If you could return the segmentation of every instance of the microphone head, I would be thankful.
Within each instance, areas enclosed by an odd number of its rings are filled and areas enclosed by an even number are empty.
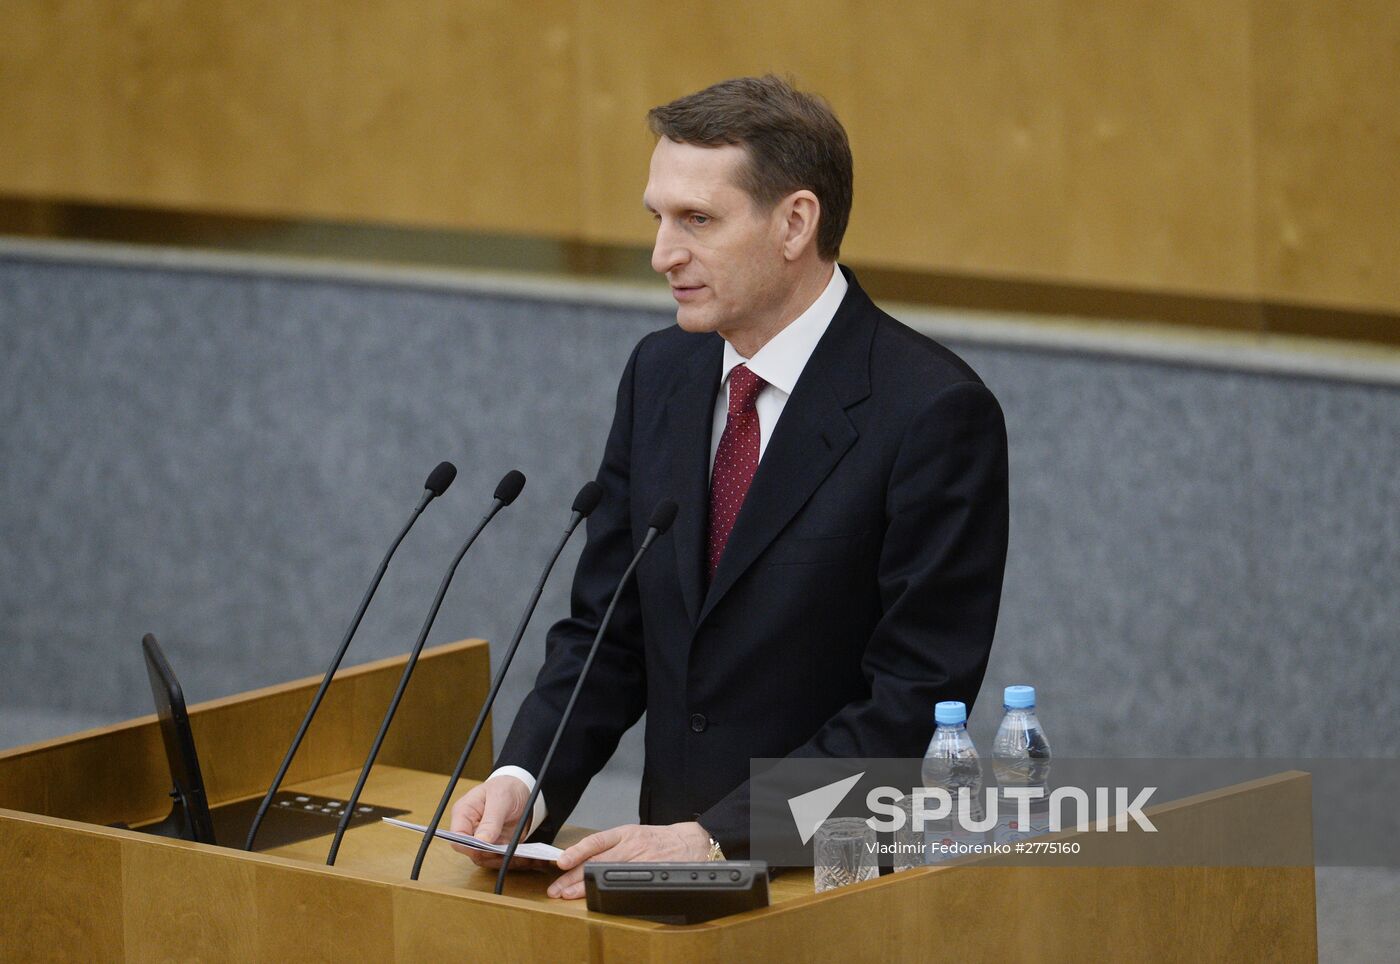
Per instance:
[[[511,470],[502,478],[495,491],[494,497],[505,506],[509,506],[519,496],[526,482],[525,476],[519,470]]]
[[[432,470],[423,487],[432,493],[433,497],[440,497],[451,485],[457,474],[457,469],[454,464],[448,461],[442,461]]]
[[[673,523],[678,510],[677,504],[669,499],[664,499],[656,505],[649,520],[649,528],[655,529],[658,535],[665,533]]]
[[[602,498],[602,488],[596,481],[589,481],[583,485],[577,494],[572,506],[572,511],[579,514],[582,518],[587,518],[598,506]]]

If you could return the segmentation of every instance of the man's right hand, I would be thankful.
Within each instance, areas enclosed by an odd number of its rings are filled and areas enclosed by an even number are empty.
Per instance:
[[[529,799],[530,791],[526,784],[514,776],[498,775],[472,788],[453,807],[450,827],[452,831],[472,835],[485,842],[507,844],[511,838]],[[502,861],[499,856],[453,843],[453,848],[470,857],[478,866],[499,868]],[[511,866],[535,866],[538,862],[514,858]]]

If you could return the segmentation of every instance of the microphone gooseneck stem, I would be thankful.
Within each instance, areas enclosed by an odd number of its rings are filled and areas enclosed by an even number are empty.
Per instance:
[[[354,814],[355,807],[416,665],[418,659],[459,563],[484,528],[506,503],[497,497],[457,554],[439,586],[436,596],[408,660],[351,796],[347,800],[327,857],[326,865],[333,865],[344,834]]]
[[[497,895],[502,894],[505,878],[512,859],[521,841],[524,831],[542,787],[545,776],[588,674],[619,599],[629,580],[646,551],[660,533],[656,528],[649,528],[641,546],[621,578],[598,629],[569,700],[564,710],[559,724],[536,777],[535,783],[516,827],[511,841],[505,852],[494,890]]]
[[[345,656],[351,642],[395,552],[426,506],[436,497],[432,491],[425,489],[423,496],[383,558],[322,680],[283,760],[251,823],[244,846],[245,850],[252,851],[256,836],[275,795],[285,777],[317,711],[328,690],[334,676]]]
[[[436,810],[423,835],[413,866],[410,879],[417,880],[427,852],[450,802],[451,796],[483,729],[497,695],[540,598],[547,580],[562,551],[583,517],[582,513],[575,511],[553,552],[535,588],[494,678],[467,742],[448,781]]]

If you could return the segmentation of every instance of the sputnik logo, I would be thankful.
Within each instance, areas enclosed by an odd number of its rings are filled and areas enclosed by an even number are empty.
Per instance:
[[[788,804],[802,843],[807,844],[821,825],[865,774],[862,772],[789,799]]]

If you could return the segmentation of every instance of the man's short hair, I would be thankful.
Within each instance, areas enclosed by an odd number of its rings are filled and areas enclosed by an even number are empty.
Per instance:
[[[820,204],[817,237],[818,254],[825,260],[835,260],[848,222],[853,192],[853,163],[846,132],[828,104],[818,96],[799,91],[779,77],[770,75],[726,80],[653,109],[648,114],[649,129],[657,136],[683,143],[705,146],[740,145],[747,150],[748,162],[740,177],[740,185],[760,207],[770,207],[796,190],[812,190]]]

